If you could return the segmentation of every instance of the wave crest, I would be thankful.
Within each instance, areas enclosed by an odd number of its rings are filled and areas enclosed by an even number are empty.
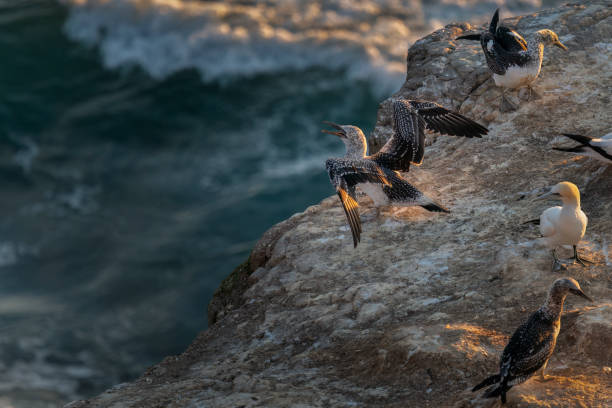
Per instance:
[[[99,48],[105,67],[114,68],[124,65],[139,64],[154,78],[163,78],[182,69],[196,68],[205,82],[321,67],[344,70],[350,78],[372,81],[384,92],[394,91],[401,84],[405,70],[405,56],[408,44],[415,39],[414,29],[422,31],[423,16],[420,0],[376,0],[356,2],[345,0],[315,1],[284,0],[225,2],[214,1],[210,2],[167,0],[62,0],[71,8],[64,30],[70,38]]]

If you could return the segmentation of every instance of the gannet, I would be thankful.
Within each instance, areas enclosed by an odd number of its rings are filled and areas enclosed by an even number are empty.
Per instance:
[[[600,138],[593,138],[586,136],[571,134],[564,134],[563,135],[579,143],[579,145],[571,148],[553,148],[554,150],[577,153],[583,155],[593,157],[608,164],[612,164],[612,133],[608,133]]]
[[[548,361],[554,350],[560,327],[560,321],[564,302],[568,292],[592,301],[581,289],[577,281],[571,278],[556,279],[551,287],[547,298],[543,305],[528,318],[529,319],[519,326],[504,349],[500,361],[500,370],[498,374],[490,376],[473,388],[472,393],[486,386],[492,386],[483,393],[483,398],[492,398],[501,397],[502,404],[506,403],[506,393],[513,386],[524,382],[541,369],[540,376],[545,379],[544,371]]]
[[[355,187],[357,186],[372,198],[376,207],[385,206],[420,206],[430,211],[449,212],[446,208],[425,195],[402,178],[398,171],[408,171],[411,164],[418,165],[422,163],[424,152],[424,128],[445,134],[469,137],[480,137],[488,132],[486,128],[473,121],[432,102],[398,99],[393,102],[393,114],[394,134],[376,155],[367,156],[367,141],[360,128],[350,125],[340,125],[325,121],[337,131],[323,130],[323,132],[339,136],[346,146],[346,155],[341,158],[331,158],[326,161],[326,168],[332,184],[336,189],[351,228],[355,248],[360,240],[361,226]]]
[[[502,108],[506,103],[512,109],[516,109],[515,105],[508,100],[505,95],[505,89],[515,89],[524,86],[528,86],[531,93],[531,85],[538,77],[541,67],[545,45],[555,45],[567,51],[566,46],[561,43],[556,33],[548,29],[539,30],[526,41],[520,34],[515,31],[503,26],[498,27],[499,9],[497,9],[490,23],[489,30],[478,34],[469,34],[457,37],[456,39],[479,40],[483,49],[488,67],[493,74],[494,81],[497,86],[502,87]]]
[[[546,209],[540,216],[540,231],[543,237],[538,240],[552,250],[553,258],[553,270],[559,262],[559,260],[556,255],[556,247],[564,245],[572,245],[574,252],[573,261],[585,266],[584,261],[589,262],[581,258],[578,254],[577,249],[577,245],[584,235],[587,225],[588,219],[585,213],[580,209],[580,192],[577,186],[570,182],[564,181],[553,186],[550,191],[537,198],[542,199],[552,196],[559,197],[563,201],[563,206],[557,206]]]

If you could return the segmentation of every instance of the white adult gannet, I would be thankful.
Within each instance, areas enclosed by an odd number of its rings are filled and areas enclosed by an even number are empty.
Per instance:
[[[554,150],[576,153],[595,158],[608,164],[612,164],[612,132],[598,138],[592,138],[587,136],[572,134],[562,134],[580,144],[571,148],[561,148],[555,147]]]
[[[484,387],[490,386],[483,395],[484,398],[501,398],[502,404],[506,403],[506,392],[514,386],[524,382],[540,370],[541,378],[545,378],[544,370],[554,350],[561,325],[561,316],[565,299],[569,293],[582,297],[592,302],[591,298],[582,291],[578,282],[570,277],[556,280],[551,287],[547,298],[543,305],[528,318],[522,325],[517,328],[504,350],[500,359],[500,372],[487,378],[472,389],[472,393]]]
[[[560,262],[556,255],[556,247],[564,245],[572,245],[574,253],[573,259],[574,263],[579,262],[582,266],[586,266],[584,262],[591,262],[580,257],[577,251],[577,245],[584,236],[588,221],[586,214],[581,210],[580,203],[580,192],[577,186],[570,182],[564,181],[553,186],[549,192],[542,195],[537,199],[543,199],[551,196],[560,197],[564,206],[557,206],[546,209],[540,216],[540,231],[543,237],[538,240],[552,250],[553,258],[553,271]]]

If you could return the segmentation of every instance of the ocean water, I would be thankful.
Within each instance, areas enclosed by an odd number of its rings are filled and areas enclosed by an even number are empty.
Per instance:
[[[0,339],[0,407],[57,407],[70,400],[94,395],[115,384],[136,378],[146,367],[171,354],[180,353],[206,325],[206,307],[221,280],[247,257],[258,237],[270,226],[334,193],[323,167],[326,157],[342,153],[342,143],[320,132],[322,120],[352,123],[370,131],[374,125],[378,103],[401,86],[405,72],[405,55],[410,42],[450,21],[486,21],[497,6],[505,6],[504,15],[535,11],[561,1],[398,0],[326,1],[274,0],[263,1],[111,0],[0,0]]]

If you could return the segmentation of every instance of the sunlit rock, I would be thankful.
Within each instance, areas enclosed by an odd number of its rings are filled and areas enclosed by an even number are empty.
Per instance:
[[[557,347],[548,365],[549,381],[530,380],[508,392],[509,407],[612,407],[612,285],[612,170],[591,159],[576,159],[550,149],[560,131],[602,135],[611,129],[610,101],[612,85],[612,10],[609,1],[602,0],[577,4],[503,22],[525,34],[544,27],[554,29],[571,51],[547,49],[535,89],[542,98],[521,102],[517,112],[499,113],[500,89],[494,86],[478,44],[460,44],[452,39],[473,27],[452,24],[420,40],[409,51],[407,80],[397,95],[435,100],[489,126],[490,134],[480,139],[429,136],[424,163],[405,174],[408,180],[451,209],[452,214],[433,214],[417,208],[383,210],[380,219],[375,217],[368,197],[361,199],[364,228],[361,244],[354,250],[342,208],[334,196],[272,228],[255,247],[250,260],[233,279],[249,284],[223,287],[211,307],[209,318],[213,323],[181,356],[169,357],[146,372],[138,381],[112,389],[89,401],[71,404],[71,408],[140,406],[145,407],[300,407],[482,407],[491,405],[469,389],[496,368],[503,347],[516,327],[544,301],[548,288],[561,274],[550,272],[550,253],[532,244],[538,228],[521,224],[538,216],[549,204],[531,200],[546,187],[567,179],[583,191],[582,206],[590,221],[581,248],[583,256],[596,262],[591,267],[571,266],[561,273],[576,279],[595,304],[568,298]],[[379,147],[391,133],[389,101],[382,102],[372,148]]]

